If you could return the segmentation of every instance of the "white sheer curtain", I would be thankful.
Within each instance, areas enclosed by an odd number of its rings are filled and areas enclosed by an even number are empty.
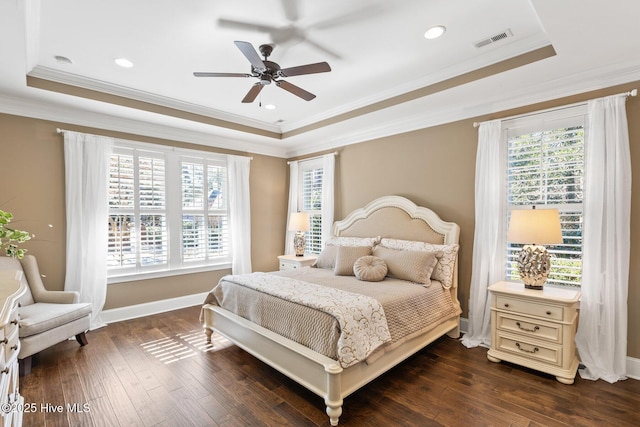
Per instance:
[[[334,220],[334,186],[335,164],[335,153],[324,155],[322,159],[323,163],[322,212],[322,219],[321,242],[324,244],[331,235],[332,228]]]
[[[293,161],[289,162],[290,170],[290,176],[289,199],[287,217],[287,228],[285,242],[285,254],[294,254],[293,241],[295,231],[289,231],[289,219],[292,213],[301,211],[302,206],[299,206],[299,199],[300,163],[310,161],[319,162],[323,170],[322,189],[322,206],[321,211],[322,219],[321,240],[323,243],[331,236],[331,232],[334,220],[334,187],[335,165],[335,153],[330,153],[317,158],[298,161]]]
[[[496,120],[480,124],[476,162],[475,185],[475,227],[469,307],[468,332],[462,337],[462,342],[466,347],[489,346],[491,342],[489,285],[505,279],[505,233],[506,193],[505,189],[506,175],[506,144],[502,142],[501,121]]]
[[[585,173],[583,206],[584,214],[582,293],[579,326],[576,338],[576,343],[582,363],[587,367],[580,370],[580,377],[593,380],[602,379],[611,383],[626,378],[627,324],[627,304],[630,246],[631,166],[627,120],[625,108],[625,94],[588,101],[588,129],[585,142]]]
[[[108,215],[108,166],[113,147],[113,138],[65,131],[64,136],[66,194],[66,266],[65,289],[79,292],[81,302],[89,302],[93,306],[91,322],[91,330],[104,326],[100,316],[106,299],[107,273]]]
[[[250,200],[250,187],[249,182],[251,158],[242,156],[228,156],[227,165],[229,180],[230,227],[232,243],[232,274],[239,274],[249,273],[252,271],[251,258],[251,223]]]
[[[298,161],[289,161],[290,173],[290,177],[289,196],[287,216],[287,221],[285,233],[285,254],[293,254],[294,252],[293,239],[295,231],[289,231],[289,220],[291,216],[291,213],[299,211],[298,202],[298,195],[299,189],[298,178],[299,168]]]

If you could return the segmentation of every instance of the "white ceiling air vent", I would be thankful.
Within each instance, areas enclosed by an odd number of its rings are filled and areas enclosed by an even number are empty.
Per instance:
[[[505,31],[499,33],[483,39],[474,43],[475,48],[480,48],[488,45],[514,36],[510,29],[506,29]]]

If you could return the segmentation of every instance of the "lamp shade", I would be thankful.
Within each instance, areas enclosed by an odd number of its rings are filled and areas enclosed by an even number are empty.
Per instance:
[[[310,231],[309,219],[309,215],[306,213],[294,212],[290,214],[288,230],[291,231]]]
[[[559,213],[557,209],[532,209],[530,210],[515,210],[511,211],[507,240],[512,243],[545,245],[552,244],[559,244],[563,242]]]

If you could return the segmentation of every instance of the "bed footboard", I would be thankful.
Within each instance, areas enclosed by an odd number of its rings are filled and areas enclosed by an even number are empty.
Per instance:
[[[238,346],[324,399],[331,426],[337,426],[341,415],[344,398],[387,371],[440,337],[446,334],[457,338],[459,334],[459,316],[448,320],[436,327],[428,333],[409,340],[398,348],[384,354],[372,364],[362,363],[343,369],[338,362],[232,313],[218,306],[206,304],[203,308],[203,325],[209,343],[214,330]]]

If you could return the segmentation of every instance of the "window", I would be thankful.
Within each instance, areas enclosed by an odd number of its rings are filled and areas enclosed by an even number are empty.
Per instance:
[[[559,209],[564,244],[548,247],[549,251],[552,255],[550,272],[547,283],[558,285],[580,286],[582,267],[582,212],[583,191],[585,115],[584,111],[578,107],[555,113],[545,113],[514,123],[507,122],[507,196],[508,212],[517,209],[529,209],[533,206],[547,208],[555,208]],[[507,244],[506,280],[519,280],[517,269],[517,256],[523,245],[515,244]]]
[[[110,277],[133,275],[215,265],[226,267],[230,260],[229,218],[227,200],[227,177],[226,158],[212,153],[178,150],[166,147],[119,141],[110,160],[109,197],[108,272]]]
[[[227,205],[227,180],[226,166],[224,162],[201,158],[189,158],[181,160],[182,208],[182,256],[184,262],[192,262],[212,260],[229,255],[229,229]]]
[[[300,211],[309,214],[310,229],[306,234],[306,253],[320,253],[322,249],[322,205],[323,183],[323,169],[321,159],[299,162],[299,199],[298,204]]]

